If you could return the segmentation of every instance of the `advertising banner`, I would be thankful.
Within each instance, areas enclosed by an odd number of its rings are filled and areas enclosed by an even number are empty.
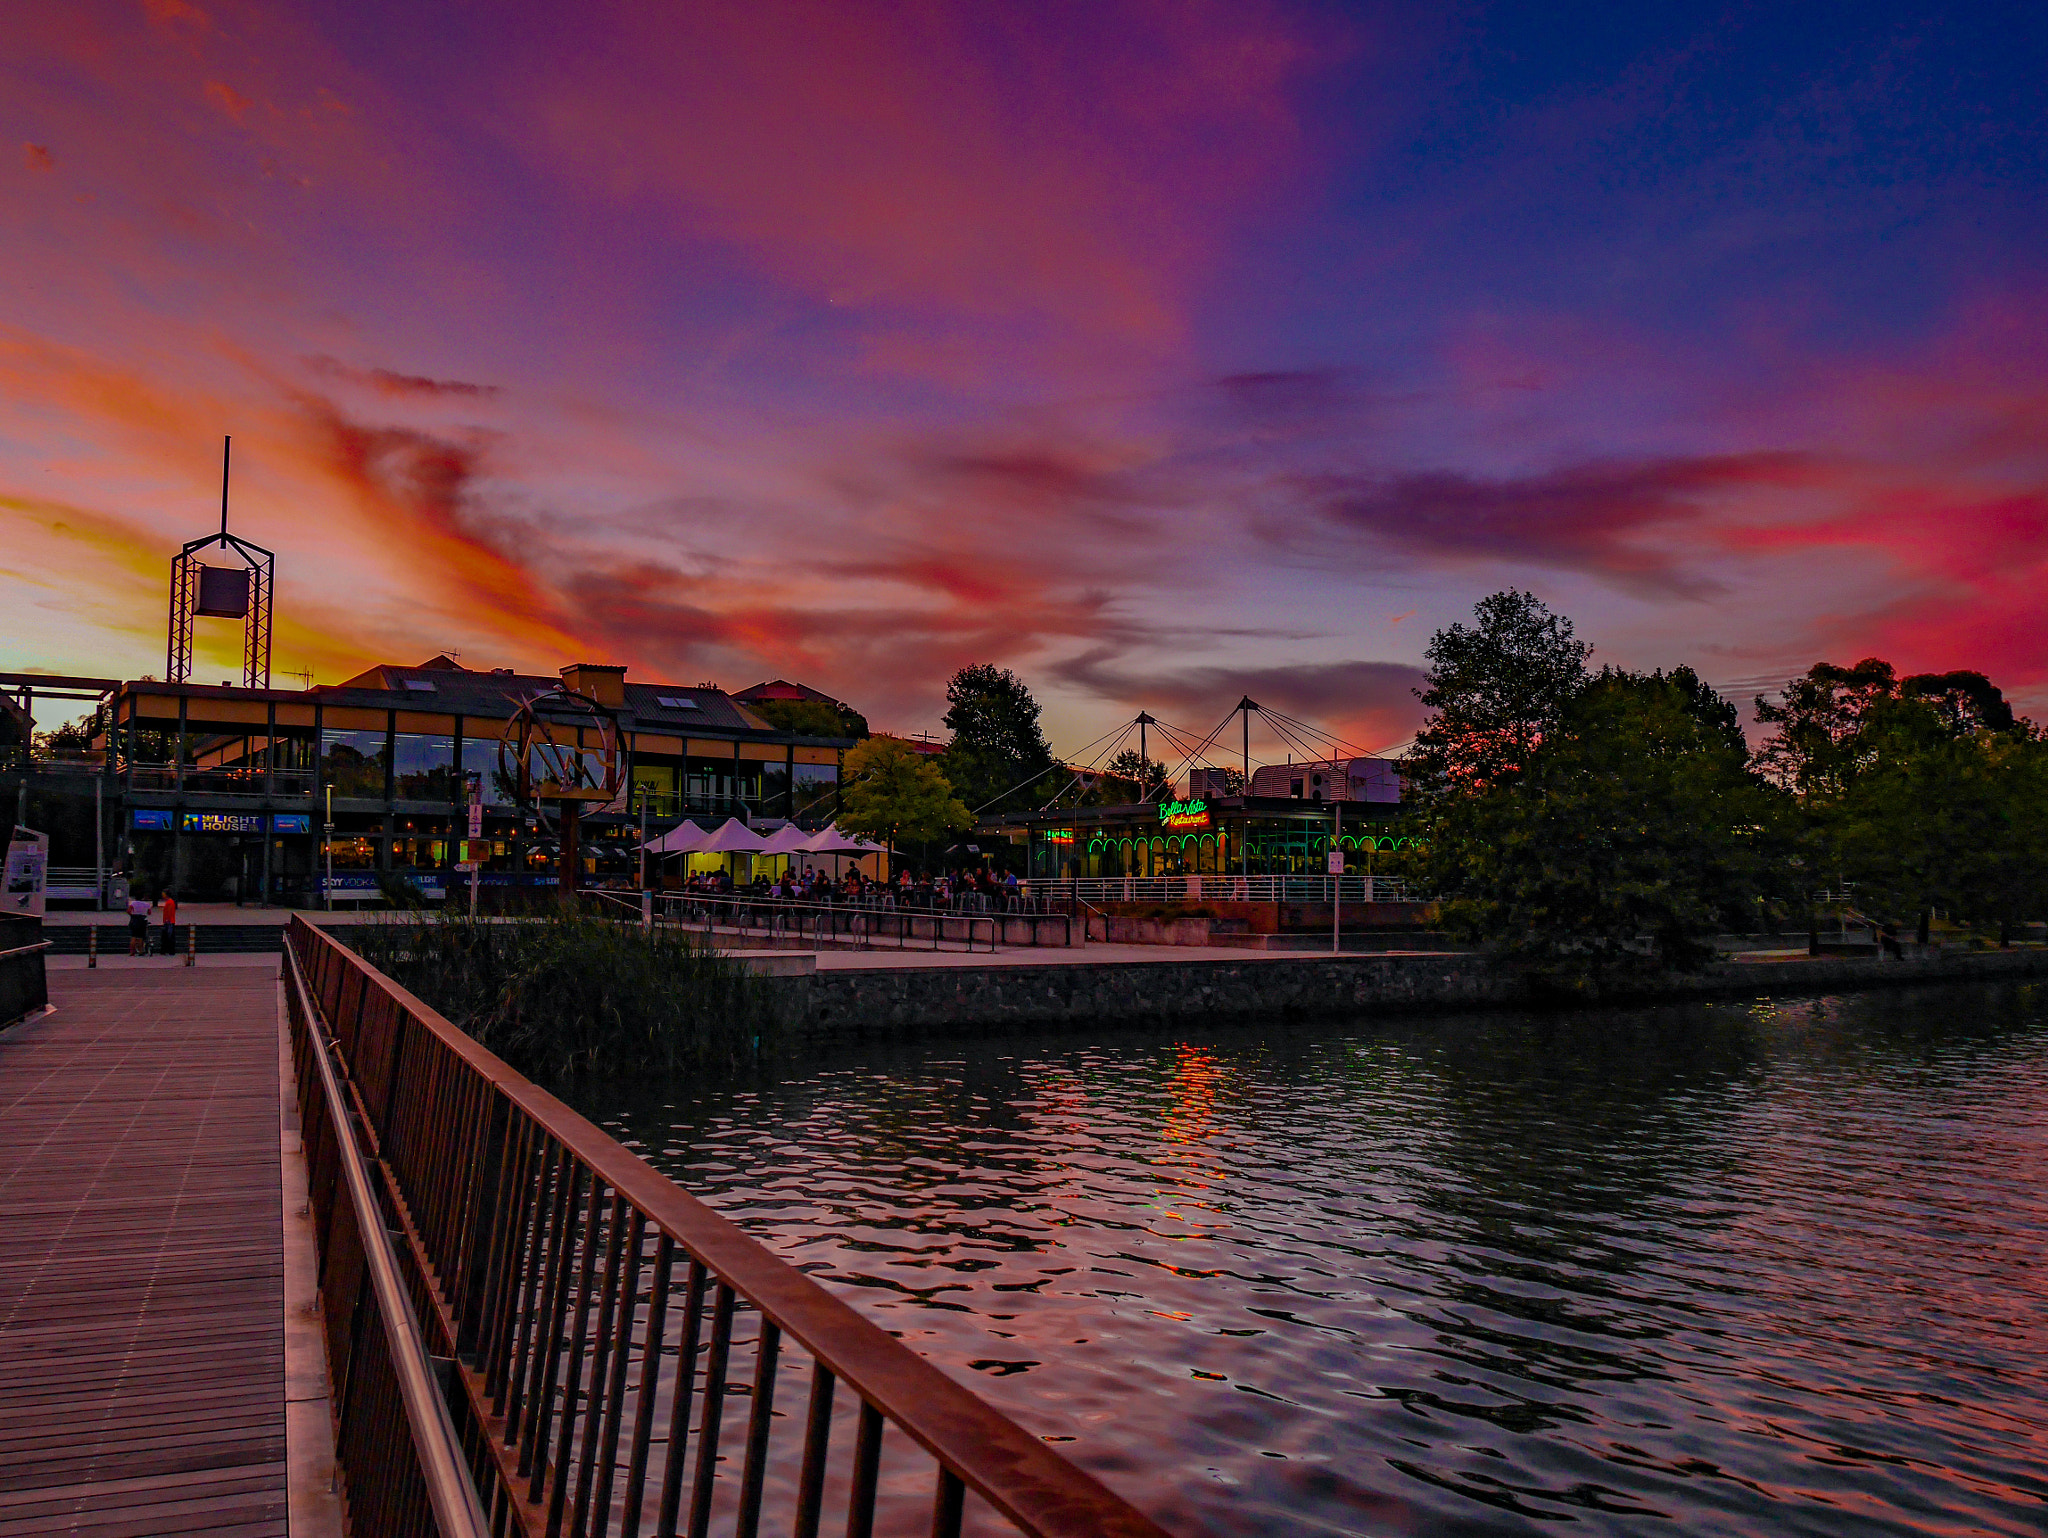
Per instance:
[[[181,814],[179,827],[183,833],[206,834],[259,834],[264,831],[262,815],[256,814],[187,811]]]
[[[4,913],[13,917],[43,917],[45,912],[48,845],[47,835],[24,827],[15,826],[7,846],[4,868],[4,879],[0,879],[0,893],[4,893]]]

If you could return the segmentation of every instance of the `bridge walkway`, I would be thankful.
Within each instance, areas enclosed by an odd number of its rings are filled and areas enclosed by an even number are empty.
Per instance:
[[[31,1534],[129,1535],[204,1532],[230,1538],[286,1538],[287,1487],[277,982],[272,967],[159,968],[50,972],[51,1013],[0,1035],[0,1538]]]

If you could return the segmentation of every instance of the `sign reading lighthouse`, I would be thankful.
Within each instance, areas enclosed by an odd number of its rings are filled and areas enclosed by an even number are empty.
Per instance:
[[[1160,823],[1169,831],[1196,831],[1209,829],[1213,824],[1206,802],[1202,800],[1170,801],[1161,803],[1158,810]]]

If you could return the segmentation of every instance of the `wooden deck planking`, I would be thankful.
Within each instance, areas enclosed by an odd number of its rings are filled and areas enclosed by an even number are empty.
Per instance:
[[[52,973],[54,1014],[0,1035],[0,1535],[80,1533],[98,1538],[202,1532],[229,1538],[286,1538],[286,1490],[276,991],[268,969],[195,969]]]

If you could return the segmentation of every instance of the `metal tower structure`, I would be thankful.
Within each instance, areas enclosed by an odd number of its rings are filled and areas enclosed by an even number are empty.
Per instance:
[[[243,684],[247,689],[270,687],[274,554],[227,531],[231,438],[224,438],[220,526],[216,534],[187,542],[171,562],[170,605],[167,651],[167,679],[178,684],[191,681],[196,617],[238,618],[244,623]],[[195,557],[215,545],[239,558],[241,565],[207,566]]]

